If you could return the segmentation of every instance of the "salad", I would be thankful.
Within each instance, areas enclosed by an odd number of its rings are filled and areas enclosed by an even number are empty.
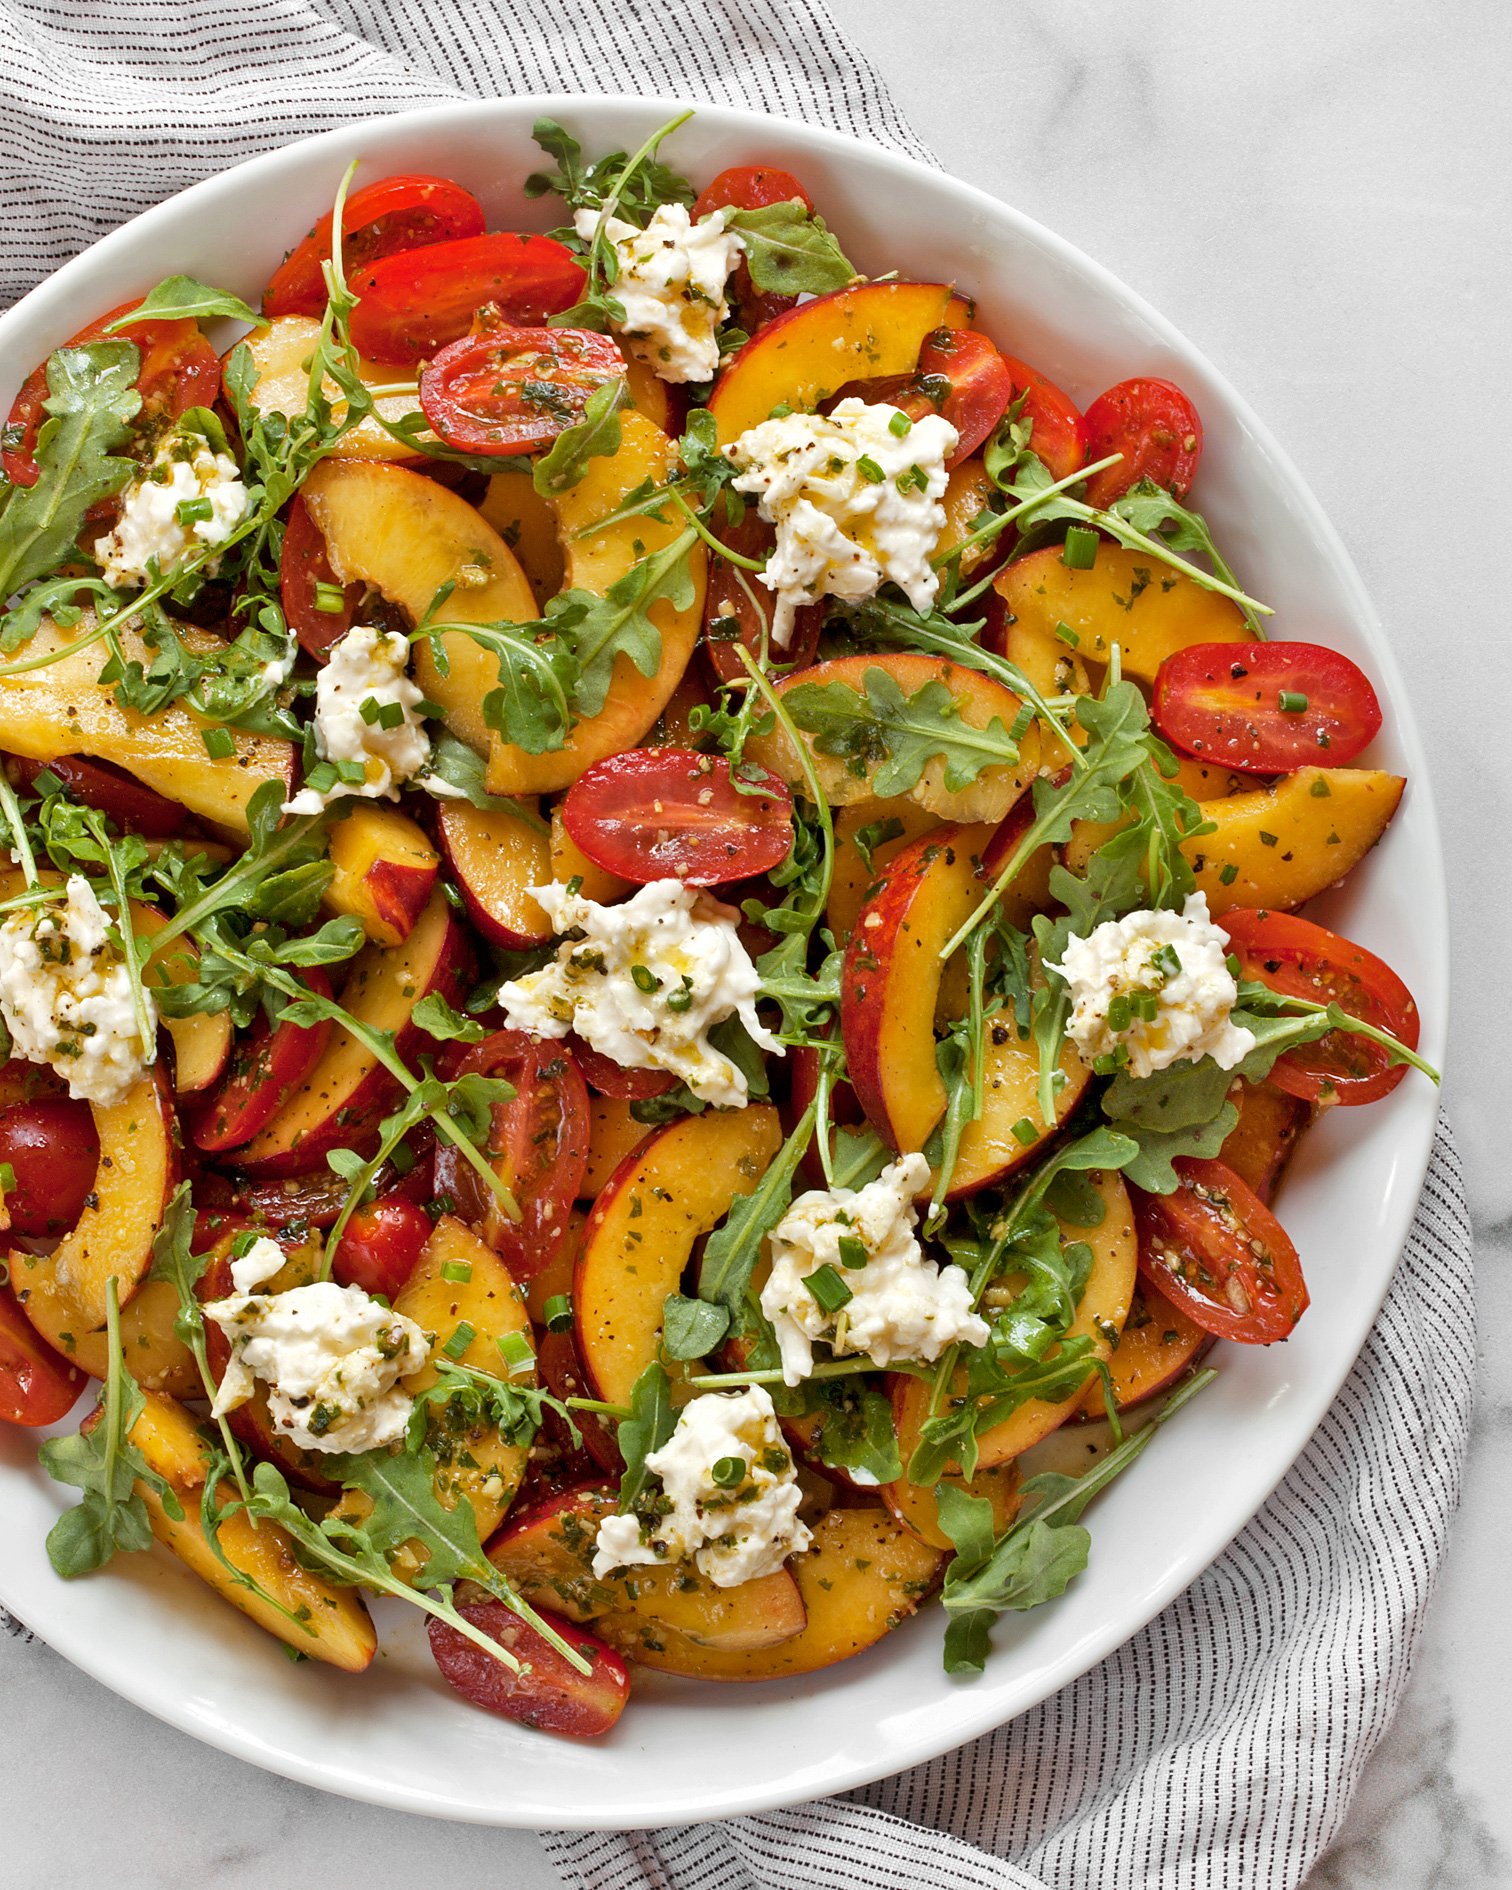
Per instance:
[[[60,1579],[160,1544],[292,1654],[360,1674],[375,1657],[374,1595],[421,1610],[439,1671],[473,1705],[560,1735],[608,1732],[640,1667],[712,1682],[799,1676],[859,1653],[937,1598],[949,1671],[980,1671],[999,1616],[1054,1600],[1087,1563],[1086,1510],[1240,1345],[1284,1342],[1309,1305],[1302,1260],[1270,1207],[1292,1150],[1322,1110],[1377,1101],[1422,1062],[1414,1000],[1387,964],[1298,911],[1349,873],[1390,824],[1406,783],[1364,759],[1383,718],[1368,677],[1326,645],[1278,639],[1188,501],[1200,483],[1202,421],[1178,386],[1139,374],[1080,407],[978,318],[966,284],[859,276],[799,178],[761,163],[690,181],[663,154],[682,117],[634,151],[589,159],[560,124],[537,125],[550,234],[489,231],[480,201],[445,177],[348,178],[253,307],[186,274],[96,318],[30,374],[9,408],[0,494],[0,1052],[0,1419],[45,1430],[41,1467],[77,1495],[47,1538]],[[1076,1426],[1082,1475],[1055,1468],[1048,1441]]]

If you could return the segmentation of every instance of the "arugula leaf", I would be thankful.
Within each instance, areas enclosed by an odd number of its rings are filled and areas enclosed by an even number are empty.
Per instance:
[[[422,1444],[419,1448],[326,1456],[322,1466],[346,1487],[360,1491],[372,1501],[372,1511],[361,1519],[361,1532],[367,1543],[387,1559],[407,1544],[417,1545],[422,1554],[426,1587],[435,1587],[474,1575],[484,1558],[472,1505],[464,1498],[449,1509],[442,1505],[436,1487],[437,1462],[431,1448]]]
[[[759,291],[795,295],[806,293],[818,296],[846,288],[858,275],[821,217],[809,211],[799,199],[752,209],[737,209],[726,215],[725,228],[740,233],[752,282]]]
[[[642,558],[601,597],[582,589],[565,592],[552,604],[550,622],[574,654],[578,668],[573,703],[580,716],[598,715],[609,696],[616,659],[625,654],[645,678],[655,675],[662,656],[662,635],[648,613],[654,604],[665,598],[675,610],[685,610],[692,605],[694,590],[688,559],[698,534],[690,527],[659,551]]]
[[[589,165],[583,165],[581,144],[556,121],[543,117],[534,124],[532,138],[558,164],[554,170],[531,173],[525,180],[525,196],[534,199],[550,193],[561,195],[573,209],[601,208],[617,193],[619,214],[643,225],[662,203],[677,202],[692,206],[697,193],[682,175],[656,161],[644,159],[633,168],[624,151],[611,152]],[[668,134],[669,126],[655,134],[651,148]]]
[[[0,601],[8,598],[36,579],[46,577],[75,555],[77,538],[91,507],[121,490],[136,469],[135,461],[115,451],[128,439],[128,424],[140,412],[141,398],[134,385],[140,368],[140,352],[130,341],[99,341],[55,351],[46,364],[48,395],[43,403],[48,416],[38,432],[35,454],[39,477],[33,486],[9,486],[0,521]]]
[[[623,430],[619,414],[630,402],[628,381],[623,378],[603,383],[588,397],[581,420],[563,430],[548,450],[534,461],[532,477],[535,491],[544,498],[552,498],[576,486],[586,474],[591,458],[614,455],[620,448]]]
[[[645,1367],[632,1389],[628,1416],[620,1420],[616,1438],[624,1466],[619,1488],[617,1508],[620,1514],[631,1512],[650,1478],[645,1461],[668,1441],[676,1425],[667,1373],[657,1361]]]
[[[662,1347],[667,1356],[678,1361],[700,1360],[721,1341],[729,1328],[730,1318],[727,1308],[676,1293],[667,1296],[663,1306],[662,1329]]]
[[[149,1516],[139,1483],[153,1490],[171,1519],[181,1521],[185,1513],[174,1490],[130,1440],[130,1431],[145,1407],[145,1396],[126,1367],[121,1348],[117,1285],[113,1275],[107,1285],[107,1376],[92,1428],[69,1437],[47,1440],[39,1448],[39,1460],[52,1479],[84,1491],[80,1503],[60,1516],[47,1536],[47,1554],[57,1574],[70,1579],[105,1566],[117,1552],[138,1552],[150,1548],[153,1538]]]
[[[415,1005],[411,1013],[411,1021],[438,1041],[461,1041],[471,1043],[480,1041],[486,1033],[481,1024],[458,1013],[439,992],[432,992]]]
[[[188,318],[203,320],[223,318],[258,324],[262,318],[242,300],[229,292],[212,287],[191,276],[180,274],[159,281],[138,306],[109,323],[104,332],[110,335],[146,319],[168,320]]]
[[[1176,1157],[1216,1157],[1239,1118],[1233,1103],[1226,1103],[1207,1121],[1169,1130],[1154,1129],[1116,1118],[1112,1126],[1138,1143],[1138,1152],[1124,1167],[1125,1180],[1151,1194],[1170,1194],[1181,1185],[1172,1165]]]
[[[543,834],[550,830],[537,812],[514,799],[492,795],[485,788],[484,760],[471,747],[443,727],[432,738],[429,773],[459,791],[470,804],[485,811],[506,813]]]
[[[1175,551],[1194,552],[1207,558],[1215,574],[1228,585],[1238,588],[1235,573],[1218,551],[1206,519],[1177,500],[1171,492],[1145,477],[1111,507],[1112,512],[1140,532],[1160,539]],[[1258,615],[1247,601],[1239,605],[1251,630],[1258,639],[1265,635]]]
[[[963,720],[960,702],[942,681],[934,678],[908,698],[892,674],[877,666],[865,671],[862,692],[842,683],[802,684],[785,692],[783,702],[797,728],[813,735],[816,751],[845,760],[848,771],[860,778],[872,774],[871,792],[880,799],[910,793],[933,760],[943,761],[945,786],[954,793],[971,785],[986,766],[1016,764],[1020,751],[1000,718],[994,716],[984,729]]]
[[[736,1196],[725,1222],[708,1237],[699,1269],[698,1285],[700,1300],[725,1309],[732,1330],[739,1330],[752,1273],[764,1242],[791,1204],[793,1179],[814,1132],[817,1105],[812,1102],[752,1191]]]
[[[902,1466],[890,1399],[883,1393],[858,1381],[810,1381],[811,1407],[823,1412],[815,1443],[822,1463],[855,1474],[858,1480],[871,1486],[892,1482],[902,1476]]]

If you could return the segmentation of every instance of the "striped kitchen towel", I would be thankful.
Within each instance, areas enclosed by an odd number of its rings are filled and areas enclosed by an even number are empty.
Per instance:
[[[1300,1883],[1339,1827],[1355,1781],[1396,1708],[1455,1502],[1471,1412],[1474,1351],[1470,1237],[1456,1155],[1441,1131],[1411,1237],[1380,1319],[1336,1404],[1292,1473],[1227,1553],[1181,1598],[1109,1660],[1039,1708],[964,1749],[840,1799],[681,1831],[542,1835],[563,1880],[584,1890],[864,1890],[903,1883],[927,1890],[1157,1890],[1280,1890]],[[443,0],[0,0],[0,300],[12,298],[129,214],[230,163],[375,112],[518,91],[658,92],[743,105],[824,124],[929,159],[872,69],[847,46],[815,0]]]

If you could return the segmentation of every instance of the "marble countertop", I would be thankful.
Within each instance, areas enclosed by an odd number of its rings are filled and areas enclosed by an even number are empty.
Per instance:
[[[1426,12],[1416,0],[1272,0],[1263,8],[1168,0],[1156,10],[1068,0],[1047,7],[982,0],[830,0],[944,165],[1053,226],[1151,298],[1235,381],[1294,454],[1361,567],[1414,692],[1434,771],[1450,869],[1458,983],[1446,1104],[1466,1160],[1479,1249],[1483,1391],[1462,1510],[1403,1710],[1373,1760],[1339,1843],[1313,1875],[1315,1890],[1487,1890],[1512,1883],[1512,1794],[1507,1793],[1505,1703],[1512,1691],[1512,1646],[1499,1596],[1512,1555],[1504,1466],[1512,1434],[1512,1168],[1503,1149],[1510,1104],[1505,1033],[1485,1027],[1483,993],[1501,1011],[1512,982],[1509,771],[1498,765],[1512,690],[1512,609],[1499,555],[1512,505],[1507,309],[1512,300],[1505,75],[1512,63],[1512,13],[1496,0],[1461,0]],[[33,1644],[8,1663],[7,1718],[25,1737],[10,1743],[3,1883],[54,1882],[56,1845],[65,1832],[69,1879],[131,1890],[259,1890],[290,1881],[348,1890],[405,1890],[422,1881],[541,1890],[557,1882],[529,1834],[450,1827],[332,1799],[194,1745]],[[171,1843],[121,1841],[147,1806]]]

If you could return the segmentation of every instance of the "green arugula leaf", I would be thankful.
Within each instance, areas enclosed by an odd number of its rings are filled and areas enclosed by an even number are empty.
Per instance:
[[[362,1492],[372,1500],[372,1512],[361,1520],[360,1532],[366,1543],[388,1559],[400,1548],[413,1542],[423,1552],[425,1585],[432,1588],[475,1575],[484,1558],[472,1506],[464,1498],[448,1510],[440,1501],[436,1484],[437,1463],[433,1451],[423,1443],[420,1448],[327,1455],[322,1466],[345,1486]]]
[[[485,811],[506,813],[543,834],[550,830],[537,811],[514,799],[489,794],[484,786],[485,766],[483,757],[448,730],[439,729],[432,739],[429,773],[459,791],[470,804]]]
[[[895,678],[880,666],[866,670],[861,692],[843,683],[802,684],[785,692],[784,704],[796,726],[813,736],[817,752],[842,759],[857,778],[872,775],[871,791],[880,799],[910,793],[932,761],[943,761],[945,787],[954,792],[970,786],[986,766],[1016,764],[1020,751],[1000,718],[994,716],[985,728],[976,728],[962,719],[960,702],[940,679],[933,679],[908,698]]]
[[[821,217],[809,211],[799,199],[752,209],[737,209],[727,214],[725,227],[741,234],[752,283],[761,292],[824,295],[847,287],[858,275]]]
[[[815,1444],[822,1464],[851,1473],[870,1486],[893,1482],[903,1474],[891,1403],[885,1394],[859,1380],[849,1381],[810,1381],[811,1407],[823,1413]]]
[[[465,1017],[456,1011],[439,992],[433,992],[416,1004],[411,1014],[411,1020],[429,1035],[439,1041],[462,1041],[471,1043],[480,1041],[486,1034],[484,1027],[474,1019]]]
[[[55,351],[45,367],[49,392],[43,404],[48,416],[38,432],[35,454],[39,477],[33,486],[9,486],[0,520],[0,601],[8,598],[35,580],[49,576],[75,555],[77,538],[91,507],[121,490],[136,470],[136,462],[116,451],[127,442],[129,425],[142,406],[135,384],[140,365],[140,351],[129,341],[101,341]]]
[[[146,319],[169,320],[189,318],[204,320],[223,318],[258,324],[262,318],[239,297],[206,284],[191,276],[179,274],[160,281],[136,307],[109,324],[104,332],[112,334]]]
[[[681,1362],[701,1359],[718,1345],[729,1329],[730,1317],[727,1308],[679,1294],[669,1294],[663,1304],[662,1347],[668,1357]]]
[[[1233,1103],[1225,1103],[1216,1115],[1204,1122],[1164,1131],[1116,1119],[1112,1126],[1138,1143],[1138,1154],[1124,1166],[1124,1179],[1150,1194],[1170,1194],[1181,1185],[1171,1163],[1178,1157],[1216,1157],[1239,1118]]]
[[[621,411],[630,404],[628,382],[622,378],[604,383],[588,397],[581,420],[565,429],[533,464],[533,489],[544,498],[553,498],[582,482],[592,458],[612,455],[619,450],[622,439]]]
[[[1218,551],[1206,519],[1177,500],[1172,493],[1145,477],[1111,507],[1112,513],[1147,536],[1156,537],[1176,551],[1206,556],[1215,574],[1228,585],[1238,587],[1235,573]],[[1247,602],[1240,605],[1248,625],[1257,638],[1265,635],[1258,615]]]
[[[658,1361],[644,1368],[631,1391],[628,1417],[620,1419],[616,1438],[624,1466],[620,1482],[617,1507],[620,1514],[631,1512],[650,1478],[645,1461],[669,1440],[676,1424],[667,1373]]]
[[[736,1196],[725,1222],[708,1237],[698,1272],[699,1299],[726,1310],[732,1331],[740,1329],[752,1273],[766,1239],[791,1204],[794,1175],[812,1137],[816,1118],[816,1105],[812,1102],[752,1191]]]
[[[583,590],[568,591],[554,601],[550,622],[574,654],[578,668],[573,703],[580,716],[598,715],[608,698],[617,657],[626,655],[644,677],[654,676],[661,661],[662,637],[648,611],[663,598],[679,611],[691,607],[694,592],[688,557],[698,537],[691,527],[660,550],[642,558],[601,597]]]

